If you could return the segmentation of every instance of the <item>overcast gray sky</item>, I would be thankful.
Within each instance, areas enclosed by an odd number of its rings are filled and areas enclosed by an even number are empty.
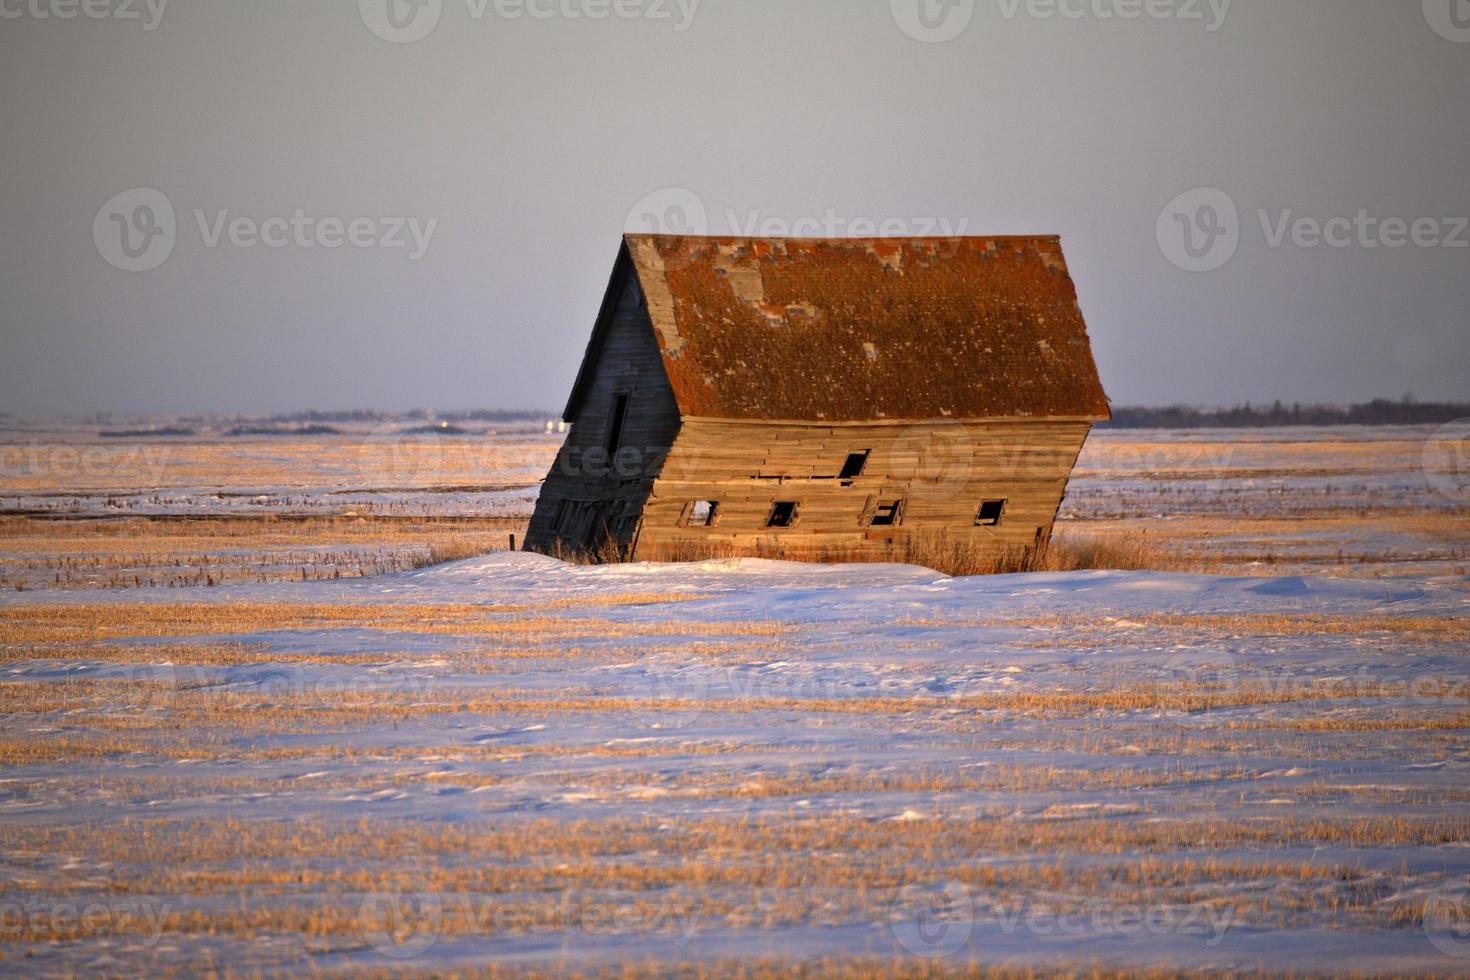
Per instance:
[[[619,0],[170,0],[0,0],[0,411],[23,413],[254,411],[348,407],[560,407],[572,380],[622,231],[653,215],[671,229],[854,234],[885,232],[1061,233],[1108,391],[1116,403],[1358,400],[1373,397],[1470,398],[1470,0],[998,0]]]

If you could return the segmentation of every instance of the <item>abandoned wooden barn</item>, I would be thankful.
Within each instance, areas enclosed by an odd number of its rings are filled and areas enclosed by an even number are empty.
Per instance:
[[[943,534],[1002,552],[1048,540],[1073,467],[1093,424],[1111,415],[1057,237],[914,239],[755,239],[628,235],[623,244],[565,414],[571,431],[544,484],[525,543],[530,550],[590,552],[646,561],[731,553],[824,557],[886,552],[908,535]]]

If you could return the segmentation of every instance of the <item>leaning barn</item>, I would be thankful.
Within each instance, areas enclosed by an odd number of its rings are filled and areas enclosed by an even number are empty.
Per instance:
[[[640,560],[732,553],[815,557],[881,554],[915,534],[946,535],[1001,553],[1047,541],[1073,467],[1093,424],[1110,417],[1075,293],[1057,237],[930,239],[750,239],[628,235],[625,240],[564,416],[572,428],[542,490],[526,541],[530,550],[595,552]]]

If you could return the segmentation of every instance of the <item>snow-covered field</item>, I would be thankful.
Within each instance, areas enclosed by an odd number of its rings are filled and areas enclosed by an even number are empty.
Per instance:
[[[505,552],[417,571],[357,579],[236,583],[214,587],[11,590],[0,595],[0,971],[22,973],[374,973],[515,970],[658,973],[689,963],[724,972],[940,975],[972,968],[1470,974],[1470,578],[1443,563],[1376,561],[1372,575],[1330,577],[1256,566],[1250,576],[1107,571],[960,579],[909,566],[808,566],[745,560],[678,566],[581,567]],[[1116,487],[1117,502],[1151,500],[1134,518],[1077,513],[1078,522],[1157,521],[1177,479],[1144,470]],[[1075,506],[1107,506],[1087,483],[1120,480],[1122,436],[1094,447]],[[1430,502],[1422,485],[1398,505],[1456,519],[1464,504]]]

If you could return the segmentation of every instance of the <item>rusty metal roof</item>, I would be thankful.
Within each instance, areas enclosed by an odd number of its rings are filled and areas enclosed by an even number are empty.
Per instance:
[[[955,418],[1069,417],[1105,419],[1110,413],[1058,237],[979,238],[767,239],[627,235],[624,246],[643,290],[664,363],[682,416],[734,419],[850,421]]]

